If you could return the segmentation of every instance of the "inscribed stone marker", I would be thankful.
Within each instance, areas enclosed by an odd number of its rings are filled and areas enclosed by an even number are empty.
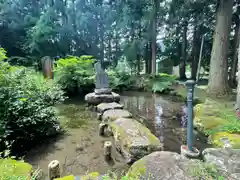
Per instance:
[[[102,69],[101,64],[102,63],[98,62],[95,64],[96,76],[96,82],[95,87],[96,85],[96,89],[109,88],[109,84],[108,79],[106,72]]]

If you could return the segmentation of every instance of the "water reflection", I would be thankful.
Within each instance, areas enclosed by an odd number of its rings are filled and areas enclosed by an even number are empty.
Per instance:
[[[153,134],[157,136],[164,146],[164,150],[179,152],[180,150],[180,146],[184,143],[186,143],[186,132],[181,126],[180,120],[176,120],[173,116],[175,116],[181,109],[182,103],[170,101],[170,97],[166,97],[154,95],[147,93],[130,92],[127,94],[123,94],[122,97],[121,102],[127,110],[128,110],[138,119],[143,119],[143,123],[150,129]],[[201,143],[197,146],[203,147],[205,143]]]

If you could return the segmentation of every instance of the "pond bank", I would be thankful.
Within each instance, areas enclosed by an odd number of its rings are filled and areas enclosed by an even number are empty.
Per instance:
[[[44,142],[34,149],[28,152],[25,157],[26,162],[31,164],[35,167],[41,167],[46,177],[48,163],[53,160],[58,160],[61,162],[63,171],[61,176],[65,176],[70,174],[79,175],[83,175],[89,172],[94,172],[96,171],[103,174],[109,171],[114,171],[118,173],[121,173],[129,167],[122,158],[117,153],[116,156],[115,163],[107,163],[103,156],[103,142],[112,138],[99,137],[98,127],[99,123],[96,113],[86,110],[82,99],[75,98],[58,107],[61,124],[66,128],[67,132],[65,135],[54,140]],[[180,146],[186,142],[186,131],[181,128],[180,120],[176,119],[176,114],[179,112],[182,102],[178,102],[172,101],[172,97],[168,96],[153,95],[152,93],[126,92],[121,95],[121,102],[124,106],[124,108],[131,112],[136,119],[143,122],[151,131],[154,135],[158,137],[161,142],[164,146],[164,150],[180,153]],[[208,147],[206,140],[197,133],[195,146],[201,149]],[[162,112],[161,114],[158,113],[160,108]]]
[[[63,121],[65,127],[66,133],[62,136],[42,143],[37,147],[28,152],[25,157],[25,161],[33,165],[34,169],[40,167],[43,171],[44,175],[43,179],[47,178],[48,166],[49,162],[53,160],[58,160],[61,164],[61,169],[63,169],[61,175],[64,176],[71,174],[80,175],[84,175],[90,172],[94,172],[105,173],[109,171],[121,172],[128,167],[127,166],[122,158],[116,154],[114,161],[106,162],[103,155],[103,145],[105,140],[110,140],[110,138],[99,137],[98,128],[99,122],[96,118],[96,114],[85,109],[84,105],[80,101],[74,100],[70,101],[66,104],[59,107],[60,120]]]

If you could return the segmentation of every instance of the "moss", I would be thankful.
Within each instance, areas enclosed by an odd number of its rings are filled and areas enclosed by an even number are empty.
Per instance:
[[[53,180],[75,180],[75,177],[72,175],[68,175],[70,176],[61,177],[63,178],[57,178]]]
[[[221,126],[227,125],[229,122],[226,120],[219,117],[211,116],[202,116],[198,117],[195,117],[194,120],[194,124],[198,129],[198,130],[207,135],[208,133],[208,131],[210,131],[214,129],[216,129]]]
[[[205,104],[197,104],[194,108],[194,115],[199,117],[202,116],[215,116],[220,117],[221,115],[221,109],[218,107],[213,105]]]
[[[232,134],[225,132],[220,132],[210,136],[209,139],[212,144],[217,147],[224,147],[224,142],[220,139],[225,138],[228,140],[229,140],[230,144],[233,147],[231,148],[239,149],[240,147],[240,134]]]
[[[130,150],[132,146],[132,137],[128,135],[128,134],[125,128],[120,125],[119,125],[114,122],[110,125],[114,133],[116,139],[120,140],[120,141],[125,148],[130,151]],[[152,134],[150,130],[143,125],[141,124],[137,121],[133,119],[129,119],[127,120],[131,120],[134,124],[136,128],[134,130],[138,129],[138,135],[141,136],[146,136],[149,141],[149,145],[152,147],[150,148],[157,147],[155,146],[160,147],[161,145],[161,144],[157,137]],[[150,150],[151,152],[151,149]]]
[[[97,172],[93,172],[91,173],[86,175],[81,178],[83,180],[95,180],[96,179],[101,175]]]
[[[146,172],[147,174],[146,164],[145,160],[141,159],[140,159],[131,166],[127,174],[127,177],[135,179],[137,179],[141,176],[147,176]]]
[[[17,161],[12,159],[0,159],[0,179],[7,179],[9,177],[13,177],[13,176],[21,178],[22,177],[30,177],[31,175],[32,170],[32,166],[29,164],[21,161]]]

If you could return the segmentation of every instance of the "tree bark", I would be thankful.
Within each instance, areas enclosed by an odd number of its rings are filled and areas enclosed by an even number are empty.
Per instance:
[[[180,75],[180,79],[186,79],[186,66],[187,50],[186,52],[187,44],[187,29],[188,23],[186,22],[184,22],[183,33],[182,49],[182,57],[180,65],[179,73]]]
[[[238,52],[238,48],[240,36],[240,26],[239,17],[236,21],[235,32],[234,39],[233,56],[229,77],[229,85],[232,87],[236,87],[237,82],[236,79],[236,75],[238,60],[237,54]]]
[[[192,79],[196,80],[197,70],[199,57],[200,49],[200,36],[201,26],[200,28],[197,24],[197,20],[198,21],[196,17],[195,19],[195,23],[193,39],[192,52],[192,58],[191,75],[191,79]]]
[[[151,72],[152,74],[156,74],[156,47],[157,49],[156,40],[156,36],[157,32],[156,31],[157,27],[156,23],[157,19],[157,15],[159,7],[159,0],[154,0],[154,8],[153,6],[154,12],[152,13],[154,13],[152,21],[152,47],[151,45],[152,51],[152,67]]]
[[[219,5],[217,11],[217,20],[215,30],[215,35],[212,49],[210,66],[210,70],[208,86],[207,93],[211,96],[213,97],[226,95],[228,91],[228,85],[227,81],[228,77],[228,65],[227,61],[228,61],[229,40],[229,36],[232,16],[233,0],[220,0]]]
[[[236,97],[237,103],[237,108],[240,109],[240,62],[239,60],[238,62],[238,78],[236,79],[238,79],[237,94],[237,99]],[[238,59],[240,60],[240,45],[239,43],[238,52]]]

